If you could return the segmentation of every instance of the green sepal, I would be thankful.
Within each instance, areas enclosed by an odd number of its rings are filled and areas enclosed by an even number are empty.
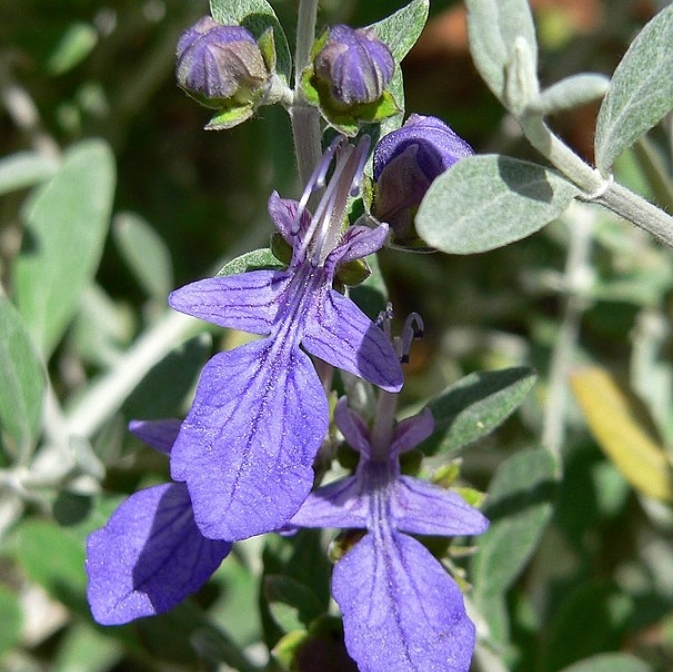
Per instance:
[[[328,552],[328,557],[331,562],[336,563],[346,555],[368,532],[363,529],[347,529],[338,533],[329,545]]]
[[[251,118],[254,112],[254,107],[251,102],[241,105],[233,101],[230,107],[223,107],[209,122],[205,127],[206,130],[228,130],[246,121]]]
[[[291,261],[293,253],[293,249],[278,231],[271,235],[270,248],[272,255],[285,265],[289,265]]]
[[[384,91],[379,99],[371,103],[346,107],[336,104],[329,91],[329,87],[322,84],[315,76],[312,67],[308,67],[303,72],[301,78],[301,86],[305,100],[312,105],[319,107],[322,115],[329,125],[339,132],[349,137],[355,137],[358,133],[361,124],[378,123],[403,111],[392,94],[389,90]]]
[[[277,57],[273,32],[273,28],[270,27],[265,30],[257,41],[262,57],[267,68],[270,73],[275,73],[277,62]]]
[[[354,287],[359,285],[367,279],[371,274],[371,269],[368,264],[364,259],[355,259],[339,266],[336,275],[337,281],[346,286],[350,287]]]

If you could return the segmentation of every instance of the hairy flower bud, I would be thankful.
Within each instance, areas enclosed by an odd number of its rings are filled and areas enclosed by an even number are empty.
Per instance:
[[[177,48],[177,64],[176,73],[179,86],[202,103],[210,107],[219,107],[250,102],[269,79],[270,74],[257,41],[247,29],[239,26],[223,26],[206,15],[181,35]]]
[[[412,114],[401,128],[384,136],[376,146],[373,155],[374,198],[371,210],[374,216],[390,225],[396,239],[403,240],[414,236],[412,224],[417,209],[433,181],[460,159],[473,154],[471,147],[438,118]]]
[[[377,38],[373,31],[367,28],[353,29],[345,25],[337,25],[330,28],[325,36],[321,37],[319,41],[324,43],[314,57],[313,66],[318,82],[327,88],[334,106],[342,109],[375,102],[381,98],[392,77],[394,70],[394,59],[387,45]]]

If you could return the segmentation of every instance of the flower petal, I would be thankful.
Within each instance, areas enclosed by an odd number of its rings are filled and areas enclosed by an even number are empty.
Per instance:
[[[163,420],[146,421],[138,420],[132,420],[129,424],[129,430],[139,439],[151,447],[167,455],[170,455],[171,449],[178,435],[181,423],[180,419],[167,419]]]
[[[302,344],[308,352],[322,359],[328,363],[360,377],[390,392],[399,392],[403,383],[403,376],[401,366],[390,342],[381,329],[374,324],[350,299],[331,289],[325,291],[324,300],[316,302],[304,321],[304,330]]]
[[[364,421],[359,414],[352,410],[348,405],[348,398],[344,396],[340,398],[336,405],[334,412],[334,419],[337,426],[350,446],[368,458],[371,452],[370,443],[370,434],[369,429]]]
[[[425,408],[422,412],[417,415],[402,420],[397,426],[393,435],[390,450],[391,455],[395,456],[414,448],[431,435],[434,429],[434,419],[429,408]]]
[[[366,527],[369,508],[369,499],[367,495],[363,495],[361,479],[354,476],[339,480],[319,488],[310,494],[300,509],[290,522],[292,526],[307,527],[362,528]]]
[[[367,535],[337,563],[333,571],[332,593],[342,611],[346,645],[349,653],[363,672],[466,672],[469,668],[474,645],[474,626],[466,615],[461,591],[444,569],[420,543],[409,536],[383,532]]]
[[[203,538],[194,521],[189,494],[184,484],[172,483],[143,490],[126,499],[114,513],[105,527],[92,533],[88,538],[86,569],[89,577],[88,597],[95,620],[104,625],[122,624],[140,617],[162,613],[172,608],[203,585],[231,550],[231,543]]]
[[[284,239],[289,245],[293,246],[298,233],[300,241],[303,237],[303,235],[311,224],[311,215],[309,211],[304,210],[299,228],[299,231],[294,230],[295,220],[299,206],[299,202],[293,199],[281,198],[278,192],[274,191],[271,195],[268,202],[268,210],[276,228],[281,234]]]
[[[373,254],[381,248],[385,242],[389,232],[388,224],[382,224],[374,228],[370,228],[365,226],[352,226],[346,231],[340,244],[328,255],[325,265],[326,271],[330,272],[337,264],[341,264]]]
[[[270,331],[278,310],[278,297],[287,283],[289,276],[286,272],[261,270],[248,272],[232,276],[207,278],[187,285],[171,293],[168,301],[170,306],[176,310],[223,327],[234,328],[251,333],[267,335]]]
[[[483,514],[469,504],[457,494],[422,480],[406,476],[400,476],[394,484],[390,501],[390,514],[393,526],[400,531],[416,534],[450,536],[480,534],[486,530],[489,523]]]
[[[173,479],[187,481],[195,512],[195,518],[203,534],[211,538],[238,540],[280,528],[294,515],[310,491],[313,481],[312,462],[328,428],[328,409],[326,397],[313,366],[306,354],[290,343],[280,343],[275,339],[263,339],[214,356],[203,370],[192,408],[182,427],[170,458]]]

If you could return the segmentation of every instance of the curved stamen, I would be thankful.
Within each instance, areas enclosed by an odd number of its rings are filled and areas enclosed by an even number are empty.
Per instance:
[[[337,150],[346,140],[343,136],[336,136],[324,152],[321,160],[314,170],[305,187],[299,202],[291,230],[291,234],[295,235],[300,231],[302,218],[309,200],[313,194],[324,186],[327,173]]]

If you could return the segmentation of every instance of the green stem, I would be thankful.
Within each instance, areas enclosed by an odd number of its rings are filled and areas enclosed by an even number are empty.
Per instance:
[[[539,114],[524,114],[519,119],[524,134],[531,144],[541,153],[564,175],[584,192],[582,196],[583,200],[600,204],[639,227],[647,231],[666,244],[673,247],[673,218],[643,198],[621,185],[603,177],[598,170],[592,168],[550,131]]]
[[[302,185],[306,185],[321,157],[321,136],[320,117],[318,109],[311,105],[306,101],[301,88],[301,74],[310,62],[310,50],[315,38],[318,0],[300,0],[298,11],[297,39],[296,43],[294,83],[295,91],[291,114],[294,143],[300,180]]]
[[[564,441],[567,412],[568,392],[568,376],[573,360],[578,340],[582,314],[586,309],[587,280],[591,274],[590,258],[594,225],[594,215],[585,208],[576,204],[568,217],[573,219],[568,227],[570,240],[563,281],[563,286],[567,293],[560,329],[554,346],[550,363],[549,384],[549,391],[543,418],[542,443],[557,457],[557,465],[562,465],[561,454]]]

